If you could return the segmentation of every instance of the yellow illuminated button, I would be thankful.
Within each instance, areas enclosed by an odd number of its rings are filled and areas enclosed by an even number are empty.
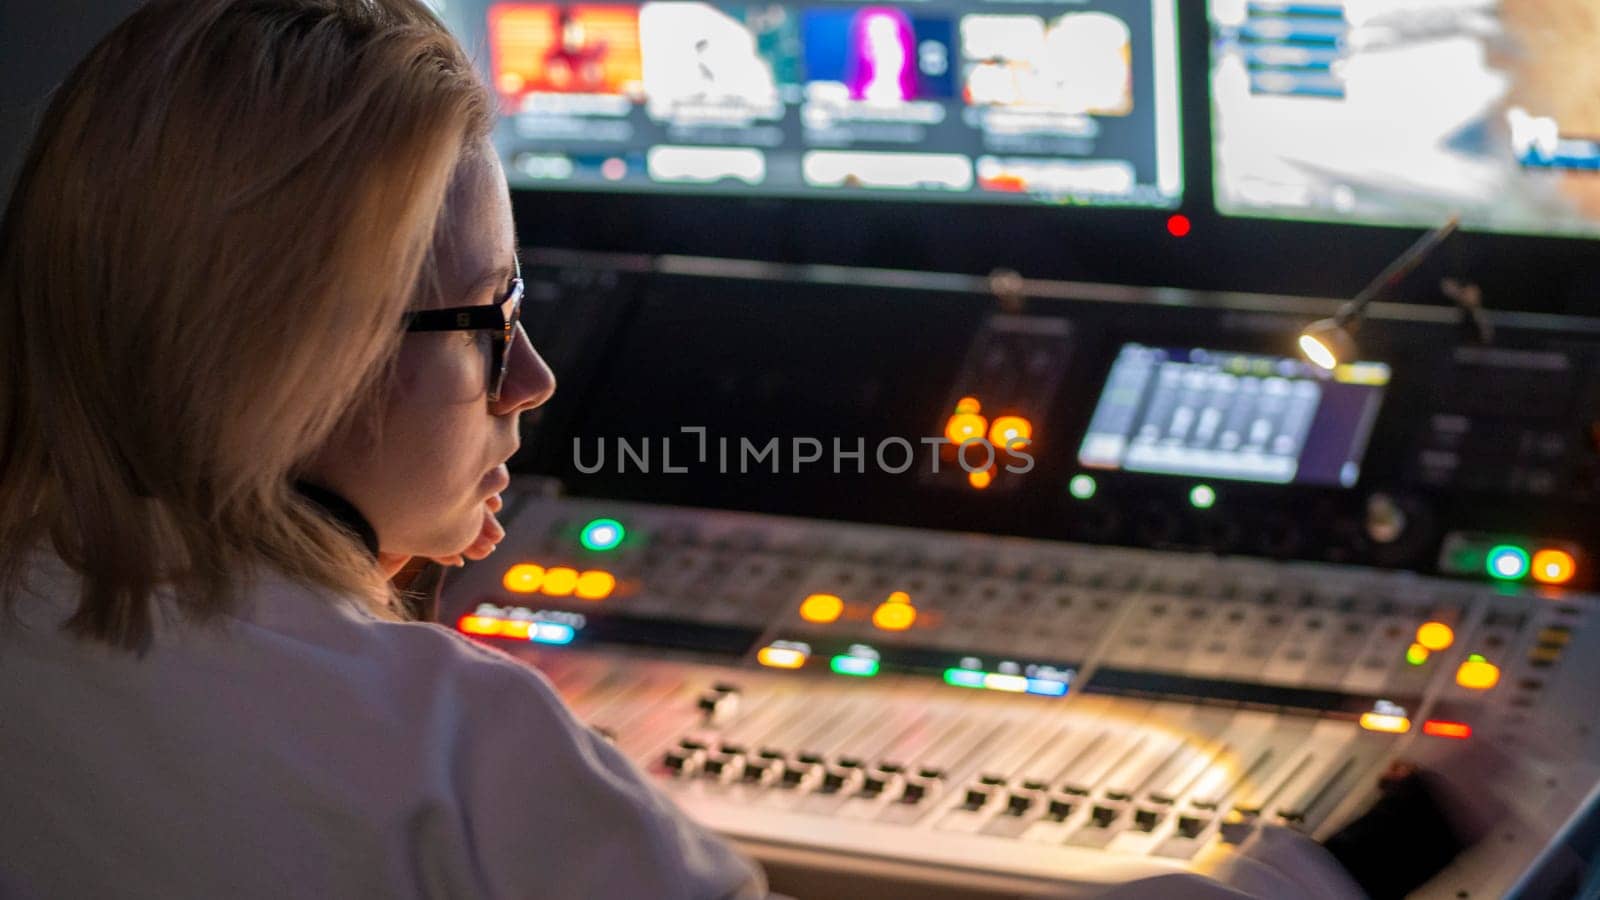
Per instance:
[[[562,597],[570,595],[576,588],[579,578],[579,574],[576,570],[566,567],[554,567],[546,571],[542,588],[542,593],[549,596]]]
[[[1429,621],[1420,626],[1416,634],[1416,643],[1431,651],[1442,651],[1450,647],[1454,642],[1454,633],[1451,627],[1441,622]]]
[[[993,482],[993,475],[991,471],[987,469],[968,472],[969,485],[975,489],[981,490],[986,488]]]
[[[761,649],[758,653],[758,662],[764,666],[783,669],[797,669],[803,666],[806,660],[806,654],[797,649],[769,646]]]
[[[970,396],[964,396],[957,401],[956,408],[956,413],[961,414],[977,414],[981,412],[981,406],[980,402],[976,397]]]
[[[1408,647],[1405,658],[1408,663],[1414,666],[1419,666],[1425,663],[1430,655],[1430,651],[1425,647],[1419,643],[1413,643]]]
[[[533,564],[524,563],[512,566],[506,573],[503,579],[504,586],[509,590],[516,593],[534,593],[539,591],[545,577],[546,573],[543,567]]]
[[[1370,731],[1395,734],[1403,734],[1409,731],[1411,724],[1409,719],[1405,716],[1372,712],[1362,713],[1359,722],[1361,727]]]
[[[524,620],[505,620],[502,625],[499,635],[507,638],[528,639],[531,622]]]
[[[581,599],[593,601],[600,601],[611,595],[616,585],[616,579],[610,572],[602,570],[593,570],[584,572],[578,577],[573,592]]]
[[[1010,448],[1016,441],[1030,441],[1032,436],[1032,424],[1028,419],[1018,416],[1000,416],[995,419],[990,428],[989,433],[990,442],[997,448]]]
[[[1531,565],[1531,572],[1535,580],[1545,584],[1557,585],[1564,584],[1573,578],[1576,568],[1576,563],[1572,555],[1564,551],[1555,549],[1543,549],[1534,554]]]
[[[838,620],[843,610],[843,602],[838,596],[818,593],[808,596],[802,603],[800,609],[800,615],[803,620],[818,624],[828,624]]]
[[[986,673],[983,678],[983,685],[986,689],[1016,693],[1027,692],[1027,680],[1024,676],[995,673]]]
[[[898,591],[891,594],[887,600],[876,608],[873,615],[873,624],[882,631],[903,631],[911,627],[915,621],[917,613],[915,607],[911,605],[909,595]]]
[[[1473,655],[1459,666],[1456,676],[1456,683],[1465,688],[1476,690],[1487,690],[1494,687],[1498,682],[1500,677],[1499,667],[1484,660],[1481,656]]]
[[[951,416],[946,425],[945,436],[953,443],[958,445],[970,440],[977,440],[985,437],[988,424],[984,417],[975,413],[958,413]]]

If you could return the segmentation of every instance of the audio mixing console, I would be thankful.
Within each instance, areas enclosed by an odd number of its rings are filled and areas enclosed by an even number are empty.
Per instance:
[[[1368,807],[1389,764],[1491,746],[1513,761],[1485,788],[1506,803],[1491,836],[1421,889],[1426,898],[1551,897],[1566,836],[1600,776],[1592,687],[1600,682],[1594,590],[1600,515],[1600,321],[1496,313],[1492,347],[1469,341],[1452,308],[1377,304],[1366,309],[1357,361],[1316,372],[1292,349],[1299,329],[1339,308],[1331,301],[900,272],[540,251],[525,255],[529,332],[562,377],[562,389],[529,430],[499,552],[447,581],[446,623],[507,649],[546,672],[582,717],[605,732],[693,816],[737,840],[766,863],[777,887],[805,898],[1069,895],[1148,874],[1212,870],[1267,825],[1325,838]],[[743,441],[782,452],[751,466]]]
[[[1600,776],[1600,742],[1587,721],[1599,672],[1592,600],[1329,566],[1280,564],[600,501],[558,499],[518,492],[498,556],[461,574],[450,588],[449,621],[541,667],[584,719],[608,735],[695,817],[778,861],[795,849],[826,852],[835,870],[888,873],[1001,892],[1050,893],[1202,864],[1268,822],[1320,835],[1370,801],[1386,763],[1441,743],[1540,736],[1515,789],[1523,806],[1497,831],[1492,854],[1464,857],[1429,896],[1501,896]]]

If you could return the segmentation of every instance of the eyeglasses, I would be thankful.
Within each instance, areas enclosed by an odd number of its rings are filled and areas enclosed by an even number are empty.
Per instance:
[[[488,331],[494,333],[488,375],[488,398],[492,403],[499,400],[507,372],[509,356],[519,323],[525,285],[517,262],[516,272],[503,299],[493,305],[477,305],[415,311],[405,315],[404,322],[406,332],[479,331]]]

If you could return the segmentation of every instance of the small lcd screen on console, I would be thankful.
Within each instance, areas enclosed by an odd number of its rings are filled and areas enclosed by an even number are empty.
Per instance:
[[[1078,454],[1080,464],[1092,468],[1285,484],[1354,486],[1391,371],[1384,363],[1362,362],[1343,365],[1327,376],[1296,359],[1195,349],[1161,349],[1131,343],[1123,346],[1114,362]]]
[[[443,5],[444,20],[475,54],[502,107],[494,138],[514,187],[759,196],[849,196],[1167,208],[1179,205],[1183,186],[1175,0],[943,0],[937,3],[769,2],[505,2],[455,0]]]

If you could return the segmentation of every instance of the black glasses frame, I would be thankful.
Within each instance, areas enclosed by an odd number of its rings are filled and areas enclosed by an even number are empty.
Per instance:
[[[415,311],[405,314],[404,325],[406,332],[489,331],[499,333],[491,346],[491,358],[488,373],[488,398],[492,403],[499,400],[507,373],[509,357],[519,323],[525,289],[519,263],[505,296],[496,304],[453,307]]]

